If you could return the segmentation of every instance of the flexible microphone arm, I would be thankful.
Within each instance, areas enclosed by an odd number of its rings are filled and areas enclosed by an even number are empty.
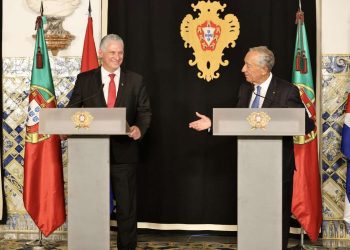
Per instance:
[[[67,103],[69,104],[65,107],[67,108],[71,108],[73,105],[73,108],[76,104],[81,103],[94,97],[98,95],[99,94],[100,94],[101,89],[103,92],[104,84],[102,84],[98,90],[99,91],[97,91],[92,95],[82,99],[82,100],[75,102],[71,104],[72,103]]]
[[[273,100],[265,96],[263,96],[259,94],[254,91],[252,92],[257,96],[261,97],[268,101],[272,103],[274,103]],[[277,106],[281,108],[290,108],[288,107],[290,106],[286,105],[279,103]],[[275,92],[272,93],[275,94]]]

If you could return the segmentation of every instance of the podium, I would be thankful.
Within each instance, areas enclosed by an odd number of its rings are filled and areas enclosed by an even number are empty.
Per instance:
[[[305,110],[302,108],[262,108],[258,109],[238,108],[213,108],[213,135],[225,136],[224,135],[238,136],[237,150],[238,150],[237,174],[238,208],[238,250],[250,250],[254,249],[265,250],[282,250],[282,136],[305,135]]]
[[[127,130],[126,113],[126,108],[66,108],[62,109],[41,109],[40,116],[39,134],[61,134],[70,135],[68,139],[68,221],[68,248],[71,250],[110,250],[110,160],[109,135],[125,135]]]

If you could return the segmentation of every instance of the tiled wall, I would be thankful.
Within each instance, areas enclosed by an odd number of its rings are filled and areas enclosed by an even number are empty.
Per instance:
[[[36,239],[38,230],[24,208],[22,199],[23,181],[24,140],[28,103],[28,98],[31,74],[32,62],[32,58],[3,58],[3,81],[2,85],[3,93],[3,105],[4,109],[2,114],[3,120],[3,130],[4,140],[3,144],[4,160],[4,186],[9,217],[6,225],[0,227],[0,232],[4,233],[6,238],[28,238],[28,232],[32,238]],[[58,107],[64,107],[67,103],[77,75],[80,71],[80,57],[51,57],[50,61]],[[66,145],[62,144],[65,179],[65,192],[67,192],[67,162]],[[63,225],[52,237],[62,238],[66,229],[66,225]]]
[[[321,144],[322,165],[321,169],[323,198],[323,239],[339,239],[350,238],[346,228],[345,222],[342,220],[344,207],[345,182],[347,167],[346,160],[340,151],[341,134],[342,130],[344,114],[344,107],[346,103],[347,95],[350,89],[350,55],[324,55],[322,58],[322,78],[321,89],[322,115],[321,119],[322,127],[322,146]]]

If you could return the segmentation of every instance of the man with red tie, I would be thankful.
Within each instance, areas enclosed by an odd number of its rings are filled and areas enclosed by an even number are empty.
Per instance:
[[[110,136],[110,164],[111,184],[116,201],[116,206],[118,230],[117,243],[118,249],[127,250],[132,250],[136,248],[137,242],[136,194],[136,171],[138,160],[138,141],[144,136],[151,122],[151,111],[149,98],[142,77],[136,73],[124,70],[120,67],[123,61],[124,55],[124,44],[122,39],[118,35],[110,34],[102,38],[98,54],[101,59],[102,66],[98,68],[78,74],[70,101],[67,107],[99,107],[103,108],[126,107],[126,119],[131,128],[127,136]]]

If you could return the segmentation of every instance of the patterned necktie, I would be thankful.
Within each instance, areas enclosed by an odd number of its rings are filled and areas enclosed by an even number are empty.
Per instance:
[[[261,87],[262,86],[257,86],[257,95],[255,95],[255,97],[251,105],[251,108],[259,108],[260,95]]]
[[[109,74],[110,80],[108,92],[108,96],[107,105],[108,108],[113,108],[115,103],[116,97],[116,86],[114,80],[115,74]]]

